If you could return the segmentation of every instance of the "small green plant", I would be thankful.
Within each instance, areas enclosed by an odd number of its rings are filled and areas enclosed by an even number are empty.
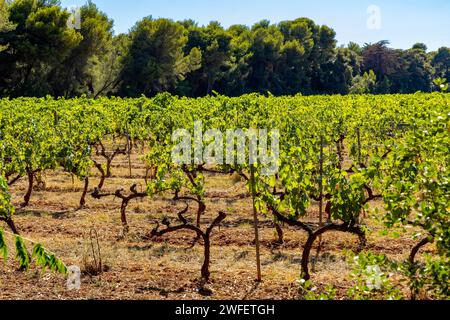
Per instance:
[[[319,288],[313,285],[313,283],[309,280],[300,279],[299,281],[300,285],[300,294],[304,300],[315,301],[322,300],[320,301],[336,300],[336,288],[331,285],[327,285],[323,291],[319,291]]]
[[[371,253],[362,253],[358,255],[349,254],[349,257],[354,266],[351,278],[356,281],[356,285],[347,291],[347,293],[349,298],[353,300],[400,300],[404,298],[402,292],[392,283],[391,279],[393,275],[392,270],[395,270],[395,263],[390,261],[385,255],[378,255]]]
[[[449,86],[449,84],[445,82],[448,80],[444,78],[438,78],[433,81],[433,82],[438,88],[441,92],[446,92],[448,90]]]
[[[449,287],[450,279],[450,262],[448,258],[444,257],[439,257],[425,256],[424,262],[416,262],[412,263],[409,261],[405,262],[399,266],[398,270],[404,274],[408,279],[411,292],[411,299],[415,300],[418,299],[449,299],[450,295]]]

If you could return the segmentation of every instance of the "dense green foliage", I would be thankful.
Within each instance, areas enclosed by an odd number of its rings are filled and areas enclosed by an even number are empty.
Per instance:
[[[0,95],[9,97],[32,96],[76,97],[86,93],[91,97],[118,95],[125,97],[153,96],[164,91],[184,96],[197,97],[208,95],[215,91],[228,96],[235,96],[255,92],[264,94],[285,95],[297,94],[400,93],[430,92],[436,89],[432,81],[437,78],[450,79],[450,48],[442,47],[436,52],[427,52],[427,46],[419,43],[407,50],[396,50],[388,47],[387,40],[361,46],[353,43],[338,48],[334,30],[324,25],[318,25],[306,18],[272,24],[268,21],[262,21],[252,26],[235,25],[225,29],[216,21],[202,27],[190,20],[176,22],[168,19],[155,19],[150,16],[141,20],[127,34],[113,35],[113,22],[90,1],[80,9],[81,29],[72,29],[66,24],[70,14],[55,0],[0,0]]]
[[[426,287],[432,297],[448,295],[449,254],[450,250],[449,224],[450,196],[449,184],[450,110],[450,96],[444,93],[401,95],[375,95],[266,97],[254,94],[233,98],[221,96],[192,99],[175,97],[165,93],[152,98],[126,99],[121,98],[79,99],[26,98],[0,100],[0,166],[7,182],[3,180],[0,213],[6,218],[12,215],[6,184],[14,184],[18,178],[46,170],[63,169],[83,179],[90,176],[96,148],[106,141],[126,141],[146,144],[149,150],[143,159],[154,173],[147,181],[147,193],[139,193],[133,185],[130,196],[123,195],[123,189],[111,194],[103,194],[96,188],[93,197],[116,196],[123,200],[121,211],[124,232],[128,229],[125,210],[130,199],[172,193],[175,201],[194,203],[198,206],[197,225],[190,225],[181,212],[178,217],[183,224],[172,229],[190,228],[207,239],[210,235],[200,230],[200,216],[205,213],[205,178],[210,171],[227,176],[236,172],[243,177],[254,192],[257,211],[273,218],[275,223],[284,223],[305,231],[309,236],[303,252],[301,276],[308,281],[310,277],[308,266],[311,247],[320,236],[329,231],[346,232],[358,235],[362,246],[366,243],[362,211],[369,211],[371,201],[377,199],[384,201],[385,209],[375,214],[389,228],[412,227],[417,231],[413,238],[417,241],[422,240],[412,251],[408,261],[397,261],[398,267],[409,278],[412,292]],[[262,175],[263,165],[255,164],[255,181],[249,179],[250,164],[207,165],[200,163],[180,165],[174,163],[171,154],[176,141],[172,141],[172,133],[177,129],[186,129],[194,135],[194,121],[203,121],[203,130],[218,129],[223,132],[237,128],[279,129],[280,135],[279,172],[275,175]],[[313,225],[302,223],[303,219],[317,202],[322,203],[327,220],[322,224]],[[421,247],[430,242],[436,246],[435,254],[419,264],[416,257]],[[52,266],[53,257],[38,258],[41,266]],[[22,265],[26,262],[25,256],[17,256]],[[359,297],[360,293],[353,291],[353,297]],[[226,218],[221,214],[216,223]],[[164,233],[156,228],[154,234]],[[39,246],[34,253],[42,253]],[[30,179],[30,191],[34,182]]]

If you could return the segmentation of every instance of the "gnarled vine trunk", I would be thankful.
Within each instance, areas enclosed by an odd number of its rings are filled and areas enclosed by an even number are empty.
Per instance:
[[[354,234],[358,236],[360,241],[360,251],[366,244],[366,238],[364,230],[359,226],[353,226],[345,224],[340,225],[334,224],[329,224],[309,234],[308,239],[304,247],[302,256],[301,267],[302,273],[301,278],[308,281],[311,277],[309,271],[309,266],[310,254],[313,246],[316,240],[322,235],[328,232],[333,231],[348,233]]]
[[[88,191],[89,185],[89,177],[86,177],[84,181],[84,187],[82,195],[80,199],[80,209],[81,209],[85,206],[86,202],[86,200],[85,199]]]
[[[28,180],[28,186],[27,191],[24,197],[24,201],[21,205],[22,208],[27,207],[29,204],[32,192],[34,180],[34,174],[32,170],[28,168],[26,169]]]

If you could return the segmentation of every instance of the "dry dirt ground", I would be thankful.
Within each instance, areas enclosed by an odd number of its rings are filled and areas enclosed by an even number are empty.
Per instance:
[[[124,239],[119,239],[122,230],[119,199],[107,198],[96,200],[88,195],[86,208],[76,211],[83,184],[67,174],[60,172],[46,172],[44,178],[46,184],[44,189],[33,191],[30,206],[16,212],[15,221],[22,235],[39,242],[59,256],[68,266],[76,265],[86,272],[93,260],[90,233],[94,229],[98,235],[104,272],[95,276],[83,271],[80,290],[67,291],[65,276],[45,272],[32,268],[27,272],[18,271],[17,266],[11,258],[6,265],[0,264],[0,299],[234,299],[238,300],[255,299],[299,299],[299,282],[301,250],[306,238],[304,232],[285,226],[285,244],[281,246],[273,244],[276,238],[271,217],[261,217],[262,261],[263,283],[255,284],[255,249],[253,244],[252,213],[251,198],[247,197],[244,183],[227,176],[207,175],[207,213],[202,220],[202,227],[206,228],[221,210],[228,215],[221,227],[214,230],[212,238],[211,267],[211,280],[207,287],[211,291],[209,296],[199,289],[198,282],[204,247],[200,244],[191,249],[187,248],[196,235],[189,232],[174,233],[155,240],[145,239],[148,232],[165,216],[175,217],[184,205],[169,201],[169,196],[130,202],[127,212],[131,233]],[[351,267],[346,261],[344,250],[356,250],[358,243],[354,236],[335,233],[324,235],[322,249],[318,256],[314,249],[312,280],[320,289],[331,283],[338,289],[338,297],[345,297],[345,293],[354,283],[350,277]],[[379,253],[386,253],[390,258],[404,259],[414,244],[410,237],[404,235],[397,239],[379,234],[383,227],[375,220],[368,217],[365,222],[369,225],[368,250]],[[132,160],[132,179],[128,175],[127,157],[121,156],[114,160],[112,171],[113,177],[106,180],[104,190],[111,192],[123,187],[127,190],[134,182],[144,189],[144,165],[135,154]],[[26,190],[26,182],[24,178],[12,188],[15,205],[19,206]],[[311,214],[305,221],[316,221],[318,208],[313,206]],[[98,177],[91,178],[91,185],[97,185]],[[192,205],[190,212],[193,219],[196,208]],[[433,247],[426,247],[424,251],[432,251]]]

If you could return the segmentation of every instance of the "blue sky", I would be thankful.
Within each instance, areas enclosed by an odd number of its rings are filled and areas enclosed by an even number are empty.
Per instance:
[[[407,49],[417,42],[425,42],[431,51],[443,46],[450,47],[450,0],[319,0],[313,1],[309,0],[94,0],[98,7],[114,20],[116,33],[126,32],[139,20],[146,16],[170,18],[176,20],[192,19],[202,24],[207,24],[211,21],[218,21],[225,27],[235,24],[243,24],[250,25],[263,19],[267,19],[274,23],[299,17],[307,17],[313,19],[316,23],[328,25],[336,31],[339,44],[345,44],[352,41],[362,44],[382,40],[389,40],[392,47]],[[372,5],[379,6],[381,17],[381,29],[368,29],[367,22],[371,15],[366,10]],[[63,7],[85,4],[87,0],[61,0]]]

